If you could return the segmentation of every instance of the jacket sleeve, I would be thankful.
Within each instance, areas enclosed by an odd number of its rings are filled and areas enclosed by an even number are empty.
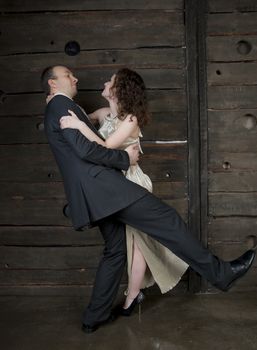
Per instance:
[[[48,113],[54,123],[55,132],[59,132],[72,149],[77,156],[82,159],[93,163],[123,170],[127,170],[130,164],[129,159],[128,153],[126,151],[109,149],[100,145],[95,142],[90,141],[81,133],[78,130],[69,128],[65,129],[61,129],[59,123],[60,118],[64,115],[68,115],[68,109],[73,110],[77,115],[78,112],[73,101],[69,99],[64,96],[59,95],[54,98],[54,100],[50,102],[51,104]]]
[[[89,141],[86,137],[77,130],[67,128],[61,131],[64,138],[68,143],[73,150],[81,159],[97,164],[115,168],[123,170],[127,170],[129,166],[129,158],[127,152],[118,150],[108,149],[94,142]]]

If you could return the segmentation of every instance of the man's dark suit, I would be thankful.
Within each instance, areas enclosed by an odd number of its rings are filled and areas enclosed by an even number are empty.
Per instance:
[[[126,180],[120,170],[127,170],[129,166],[129,158],[127,152],[116,150],[109,150],[94,142],[89,141],[77,130],[67,129],[61,130],[59,122],[60,117],[68,114],[68,109],[72,109],[77,115],[81,119],[95,131],[96,131],[83,112],[75,102],[63,95],[56,95],[49,103],[46,109],[45,116],[45,129],[48,140],[64,180],[64,185],[66,194],[69,204],[73,226],[77,229],[90,225],[96,221],[110,215],[131,204],[138,199],[146,194],[146,190],[139,186],[135,192],[133,182]],[[105,181],[98,181],[98,174],[104,170]]]
[[[71,210],[71,217],[75,228],[77,229],[97,222],[105,241],[105,249],[97,273],[91,301],[85,312],[83,322],[90,325],[95,324],[108,318],[113,301],[116,296],[126,257],[125,235],[124,224],[132,226],[150,235],[171,250],[214,285],[220,288],[225,288],[231,276],[231,268],[229,263],[224,262],[213,255],[206,249],[188,231],[185,224],[174,209],[170,207],[141,187],[127,180],[120,170],[126,170],[129,166],[128,154],[124,151],[107,149],[93,142],[88,141],[79,131],[70,129],[61,130],[59,124],[60,117],[68,114],[68,109],[72,110],[93,130],[97,133],[79,107],[70,99],[62,95],[57,95],[51,100],[46,109],[45,116],[45,130],[51,147],[63,177],[65,190]]]

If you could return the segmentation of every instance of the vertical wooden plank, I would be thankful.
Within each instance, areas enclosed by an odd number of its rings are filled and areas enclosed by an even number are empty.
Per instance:
[[[201,0],[201,6],[199,7],[198,32],[198,73],[199,103],[200,125],[200,165],[200,206],[201,204],[200,212],[201,240],[204,246],[208,247],[208,115],[207,108],[208,110],[207,97],[207,52],[206,48],[207,26],[208,1]],[[208,287],[207,280],[201,279],[201,290],[206,291]]]
[[[206,197],[206,192],[201,193],[200,176],[200,168],[204,172],[206,164],[200,164],[200,137],[200,133],[204,132],[203,136],[205,136],[205,130],[200,130],[200,117],[205,117],[206,103],[206,99],[204,90],[206,73],[205,67],[201,68],[205,59],[205,38],[206,24],[205,16],[206,6],[205,1],[199,0],[190,0],[185,2],[186,34],[187,60],[187,67],[188,71],[187,78],[188,119],[188,170],[189,216],[189,229],[197,238],[201,239],[201,228],[204,228],[204,221],[201,222],[201,216],[200,195],[204,201]],[[189,289],[194,292],[199,291],[201,282],[199,276],[194,273],[190,273],[189,282]],[[203,187],[204,191],[206,191],[206,187]]]

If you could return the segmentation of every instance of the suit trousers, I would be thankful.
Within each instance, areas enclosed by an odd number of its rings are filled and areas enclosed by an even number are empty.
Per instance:
[[[110,315],[111,308],[114,300],[116,298],[126,262],[126,246],[125,225],[111,216],[101,221],[98,225],[105,244],[102,257],[99,263],[96,275],[92,294],[90,302],[83,315],[83,323],[87,325],[94,325],[99,322],[106,320]]]
[[[221,288],[226,286],[232,274],[230,263],[223,261],[214,255],[206,248],[202,245],[200,241],[189,232],[184,222],[174,208],[171,207],[149,192],[147,194],[129,206],[116,213],[110,219],[114,226],[116,232],[121,230],[114,223],[126,224],[146,233],[158,241],[169,249],[176,255],[186,262],[192,268],[215,286]],[[105,297],[100,290],[95,292],[96,286],[103,284],[106,291],[110,289],[111,291],[117,287],[122,273],[117,266],[109,269],[110,274],[106,275],[101,274],[97,275],[97,279],[102,277],[104,281],[96,281],[93,295],[90,303],[93,304],[98,300],[97,294],[101,292],[103,308],[108,312],[105,315],[107,319],[110,312],[106,306],[110,306],[114,299],[107,301],[110,295],[115,296],[118,290],[107,293]],[[100,263],[101,265],[109,263],[106,261]],[[113,283],[114,279],[116,282],[114,287]]]

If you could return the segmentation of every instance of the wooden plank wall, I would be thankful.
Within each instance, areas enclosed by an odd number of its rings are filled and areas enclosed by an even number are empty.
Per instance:
[[[138,0],[122,1],[118,0],[60,1],[1,0],[0,5],[1,14],[0,37],[0,68],[1,72],[0,89],[0,197],[0,294],[77,294],[90,292],[98,260],[102,250],[102,240],[98,231],[75,232],[61,213],[65,200],[61,178],[47,143],[42,126],[44,106],[44,97],[39,81],[42,68],[52,64],[64,64],[72,68],[80,79],[78,102],[89,112],[106,103],[99,95],[104,83],[119,67],[128,66],[136,70],[144,77],[148,90],[149,102],[152,115],[152,123],[144,132],[144,156],[141,163],[154,182],[154,192],[175,206],[187,220],[187,143],[155,143],[156,139],[162,141],[187,140],[187,111],[185,77],[184,1],[180,0]],[[64,51],[65,43],[76,40],[82,51],[77,56],[68,56]],[[187,279],[180,284],[180,290],[187,290]]]
[[[257,36],[257,5],[255,1],[247,0],[233,1],[209,0],[207,47],[208,58],[208,70],[207,74],[208,84],[208,187],[209,208],[208,243],[213,251],[225,259],[232,259],[240,254],[255,241],[250,237],[256,235],[257,229],[257,100],[257,52],[256,48]],[[257,288],[256,274],[257,270],[257,261],[255,261],[254,267],[249,273],[238,285],[237,290]]]

